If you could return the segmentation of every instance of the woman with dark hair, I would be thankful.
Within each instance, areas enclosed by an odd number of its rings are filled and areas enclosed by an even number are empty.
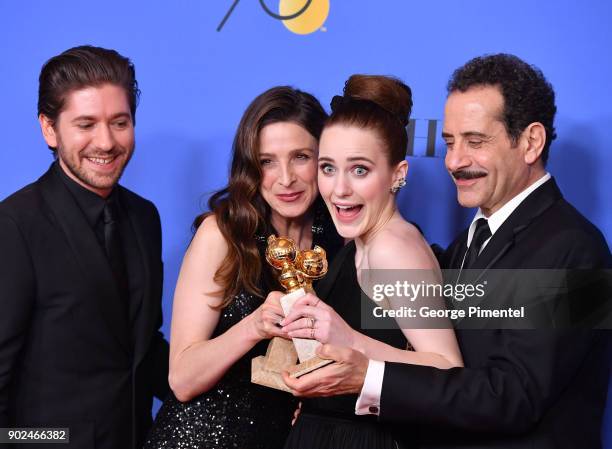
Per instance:
[[[403,274],[417,284],[422,280],[434,284],[441,280],[438,263],[419,230],[400,215],[396,205],[396,193],[404,186],[408,165],[406,159],[407,125],[412,105],[411,91],[404,83],[391,77],[354,75],[346,82],[343,96],[335,96],[332,102],[332,113],[325,125],[320,142],[318,183],[320,191],[340,235],[353,240],[341,250],[329,272],[317,289],[323,300],[314,295],[308,295],[300,299],[282,323],[289,337],[314,338],[320,342],[357,349],[372,360],[402,362],[446,369],[462,365],[462,359],[450,322],[437,322],[439,329],[423,329],[419,320],[381,319],[379,329],[361,328],[361,316],[380,304],[395,309],[407,304],[405,298],[385,292],[385,298],[374,297],[372,287],[380,282],[392,285]],[[382,425],[377,422],[376,415],[358,416],[360,410],[356,395],[339,396],[304,400],[301,413],[290,434],[285,448],[387,448],[410,447],[418,441],[415,429]],[[441,298],[427,298],[427,306],[442,307]],[[423,298],[410,298],[409,305],[416,309]],[[271,293],[267,299],[276,298],[279,293]],[[378,279],[380,273],[391,277]],[[362,291],[378,303],[363,296]]]
[[[286,439],[296,402],[289,394],[250,383],[251,359],[266,352],[267,339],[277,336],[288,338],[278,324],[283,315],[279,300],[264,300],[268,291],[279,288],[275,275],[263,260],[267,236],[274,234],[291,237],[302,250],[317,244],[326,249],[330,258],[343,244],[336,232],[318,192],[316,181],[318,141],[327,114],[312,95],[288,87],[277,87],[264,92],[251,103],[243,115],[234,140],[230,177],[227,187],[212,195],[209,202],[210,211],[196,218],[194,225],[197,229],[183,261],[174,297],[170,350],[170,385],[174,394],[167,399],[159,412],[145,448],[160,449],[185,448],[280,448]]]

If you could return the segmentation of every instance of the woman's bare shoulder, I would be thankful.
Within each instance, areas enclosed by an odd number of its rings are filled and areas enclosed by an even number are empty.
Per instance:
[[[227,242],[222,233],[218,225],[217,220],[213,213],[205,218],[198,228],[189,247],[188,252],[203,253],[209,257],[215,259],[219,257],[223,257],[227,254],[228,246]]]
[[[429,246],[419,230],[412,224],[404,220],[398,220],[388,226],[373,240],[368,252],[369,267],[373,269],[423,269],[438,268],[437,263]]]

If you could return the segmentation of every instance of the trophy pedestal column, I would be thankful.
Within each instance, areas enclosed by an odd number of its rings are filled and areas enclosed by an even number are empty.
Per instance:
[[[289,340],[279,337],[273,337],[270,342],[265,356],[260,356],[252,359],[251,376],[251,381],[257,384],[289,392],[291,391],[285,384],[281,375],[283,371],[288,371],[291,377],[298,377],[333,362],[332,360],[321,359],[315,355],[316,349],[321,344],[315,340],[296,338]],[[280,301],[286,317],[295,302],[307,293],[305,288],[301,288],[283,296]],[[296,364],[298,358],[300,363]]]

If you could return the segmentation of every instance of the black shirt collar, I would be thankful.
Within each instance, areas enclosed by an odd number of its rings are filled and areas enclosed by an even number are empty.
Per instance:
[[[58,160],[54,164],[54,169],[75,199],[79,207],[82,211],[91,227],[95,228],[102,216],[106,200],[100,196],[82,186],[67,175],[61,167]],[[118,199],[117,189],[114,188],[108,198]]]

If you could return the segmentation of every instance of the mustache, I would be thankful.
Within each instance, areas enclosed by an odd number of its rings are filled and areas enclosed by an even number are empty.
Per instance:
[[[451,173],[454,179],[461,180],[465,180],[474,179],[486,176],[488,174],[487,173],[483,171],[467,170],[458,170]]]

